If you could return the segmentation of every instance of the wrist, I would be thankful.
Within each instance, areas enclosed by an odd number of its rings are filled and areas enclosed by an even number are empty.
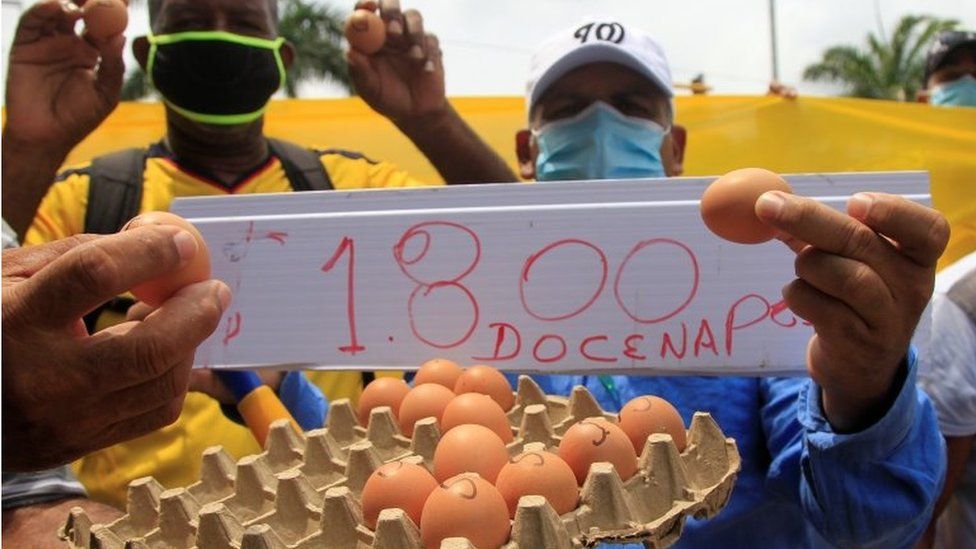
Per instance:
[[[8,126],[4,128],[2,134],[2,149],[4,165],[10,159],[16,159],[16,163],[28,165],[33,169],[42,166],[50,166],[59,167],[63,162],[73,147],[67,144],[48,141],[41,141],[26,139],[9,130]]]
[[[844,434],[857,432],[866,429],[882,418],[889,410],[905,381],[908,369],[907,361],[904,357],[885,379],[870,385],[859,386],[853,391],[849,388],[828,388],[821,385],[821,401],[824,415],[835,432]]]
[[[453,127],[459,122],[460,118],[452,107],[445,99],[443,106],[437,109],[417,115],[412,115],[390,119],[400,131],[412,139],[420,139],[443,132]]]

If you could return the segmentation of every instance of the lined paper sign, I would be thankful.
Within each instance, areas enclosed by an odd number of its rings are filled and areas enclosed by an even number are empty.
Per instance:
[[[425,189],[303,193],[178,199],[171,210],[195,223],[210,246],[214,275],[233,288],[235,299],[217,331],[197,352],[197,366],[347,369],[408,369],[436,356],[466,364],[483,362],[509,371],[589,371],[637,373],[768,374],[801,371],[811,328],[786,308],[779,290],[793,278],[793,254],[779,242],[744,247],[712,236],[700,219],[698,199],[711,179],[682,179],[518,185],[490,185]],[[786,176],[796,192],[842,209],[850,193],[866,190],[892,192],[927,204],[928,177],[920,172]]]

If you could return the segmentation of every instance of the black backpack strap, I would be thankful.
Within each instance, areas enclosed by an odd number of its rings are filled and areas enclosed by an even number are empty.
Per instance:
[[[119,231],[127,222],[138,214],[141,204],[145,165],[148,154],[144,149],[128,149],[93,159],[88,171],[89,177],[88,203],[86,208],[84,232],[92,234],[113,234]],[[132,299],[117,297],[85,316],[85,323],[90,333],[94,332],[96,322],[103,311],[110,310],[124,314],[133,303]]]
[[[272,154],[278,158],[294,191],[311,191],[334,190],[332,182],[321,161],[320,155],[315,152],[295,144],[281,140],[268,138],[269,148]]]
[[[93,234],[115,234],[132,218],[138,214],[141,203],[145,165],[148,154],[144,149],[128,149],[93,159],[89,172],[89,184],[88,201],[85,218],[85,232]]]

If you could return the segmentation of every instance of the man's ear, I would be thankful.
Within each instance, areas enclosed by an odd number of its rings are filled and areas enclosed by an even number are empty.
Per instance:
[[[286,70],[289,70],[293,65],[295,61],[297,53],[293,45],[289,42],[285,41],[280,49],[280,53],[282,61]]]
[[[132,52],[135,58],[144,71],[147,70],[150,45],[146,36],[139,36],[133,40],[131,48],[132,48]]]
[[[683,165],[687,141],[687,129],[680,125],[673,125],[668,139],[665,140],[664,146],[669,148],[670,166],[666,166],[667,175],[673,177],[682,175],[683,171]]]
[[[534,146],[531,131],[527,129],[522,129],[516,133],[515,137],[516,145],[516,151],[519,167],[519,173],[523,180],[531,180],[535,179],[536,171],[535,161],[537,153]]]

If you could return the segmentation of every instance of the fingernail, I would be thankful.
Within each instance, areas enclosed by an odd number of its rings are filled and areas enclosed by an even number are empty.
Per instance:
[[[409,49],[409,54],[413,59],[418,60],[423,59],[424,55],[422,48],[418,45],[414,45]]]
[[[756,204],[755,211],[760,217],[772,219],[776,219],[780,217],[785,205],[785,198],[775,191],[765,193],[759,197]]]
[[[226,311],[230,304],[232,300],[232,294],[230,290],[225,283],[219,283],[217,294],[221,305],[222,309]]]
[[[428,60],[425,65],[424,68],[425,72],[431,73],[435,71],[435,66],[433,61],[432,60]]]
[[[847,208],[848,214],[857,219],[862,220],[866,219],[875,199],[871,195],[863,193],[859,193],[852,196],[848,202],[848,206]]]
[[[173,240],[178,250],[182,262],[187,262],[195,256],[198,250],[198,246],[195,238],[188,232],[184,230],[181,230],[173,236]]]
[[[399,21],[395,20],[388,23],[388,33],[392,35],[402,35],[403,31],[402,25]]]

